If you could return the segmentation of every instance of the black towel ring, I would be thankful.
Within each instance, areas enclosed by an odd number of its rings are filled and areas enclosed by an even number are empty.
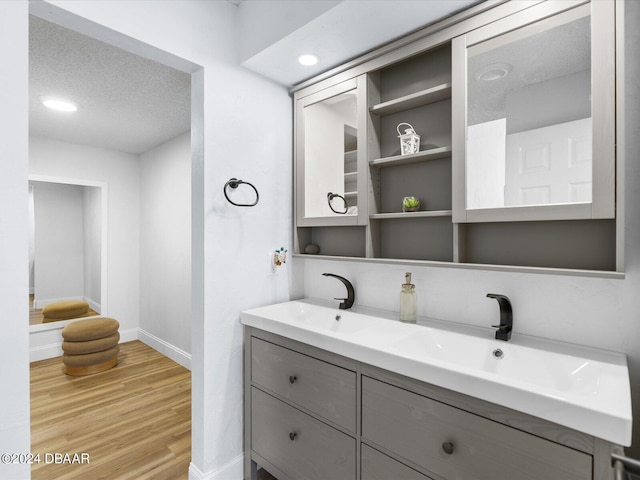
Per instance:
[[[224,195],[228,202],[235,206],[244,207],[253,207],[258,203],[259,199],[259,194],[255,186],[252,184],[236,178],[232,178],[225,183],[223,190]],[[256,195],[255,203],[240,204],[235,202],[231,200],[227,194],[227,187],[231,187],[231,188],[235,189],[241,184],[245,184],[251,187],[254,191]]]
[[[346,214],[348,210],[346,199],[341,195],[332,193],[333,192],[328,192],[327,197],[327,199],[329,207],[334,213],[339,214]],[[341,198],[344,203],[344,211],[338,211],[333,208],[332,201],[335,197]]]

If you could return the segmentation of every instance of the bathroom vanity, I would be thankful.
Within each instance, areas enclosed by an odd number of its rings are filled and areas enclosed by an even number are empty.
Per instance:
[[[631,442],[631,411],[628,372],[624,355],[516,336],[510,343],[493,340],[490,331],[456,332],[423,319],[416,325],[407,325],[376,314],[339,311],[316,301],[294,301],[246,311],[241,316],[245,329],[245,479],[254,479],[259,465],[281,480],[360,480],[445,479],[512,480],[613,480],[610,455]]]
[[[624,278],[624,154],[623,9],[621,2],[580,0],[483,2],[294,87],[294,255],[307,261],[319,258],[365,262]],[[515,335],[507,342],[493,339],[493,331],[466,329],[453,323],[421,319],[418,325],[403,325],[380,312],[366,315],[303,302],[288,302],[242,313],[245,335],[245,478],[254,480],[257,466],[263,466],[280,480],[337,479],[612,480],[611,453],[631,444],[631,403],[627,363],[623,355]],[[418,152],[408,154],[401,149],[402,124],[420,136]],[[418,211],[404,211],[404,197],[418,197]]]
[[[623,275],[623,216],[616,211],[623,199],[623,103],[615,94],[623,91],[620,56],[623,51],[621,40],[622,8],[614,1],[567,0],[522,2],[485,2],[294,87],[295,255],[315,258],[305,252],[308,244],[317,245],[322,255],[355,261],[433,264],[457,268],[511,269],[614,277]],[[398,138],[402,124],[409,124],[420,137],[419,152],[402,155]],[[420,199],[419,211],[403,211],[402,200],[411,195]]]

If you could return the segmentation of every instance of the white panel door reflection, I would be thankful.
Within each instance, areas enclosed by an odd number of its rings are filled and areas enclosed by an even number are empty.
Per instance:
[[[580,202],[592,202],[592,159],[591,136],[591,117],[578,120],[507,135],[506,140],[505,206],[557,204]]]

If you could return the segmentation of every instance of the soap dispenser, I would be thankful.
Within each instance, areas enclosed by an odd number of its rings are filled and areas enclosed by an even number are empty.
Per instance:
[[[400,295],[400,321],[410,323],[415,323],[417,319],[417,296],[415,292],[415,285],[411,283],[411,273],[407,272],[405,275],[405,283],[402,284],[402,289]]]

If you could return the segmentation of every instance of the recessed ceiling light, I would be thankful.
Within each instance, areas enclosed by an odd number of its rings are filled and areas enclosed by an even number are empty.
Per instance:
[[[300,64],[307,66],[315,65],[318,61],[318,57],[314,55],[310,54],[304,54],[299,57],[298,60]]]
[[[474,78],[478,81],[494,81],[505,77],[509,74],[512,69],[512,65],[505,63],[495,63],[486,66],[480,69],[474,74]]]
[[[48,96],[41,96],[40,99],[41,103],[49,108],[59,111],[64,112],[74,112],[78,110],[77,106],[73,103],[69,101],[56,97]]]

